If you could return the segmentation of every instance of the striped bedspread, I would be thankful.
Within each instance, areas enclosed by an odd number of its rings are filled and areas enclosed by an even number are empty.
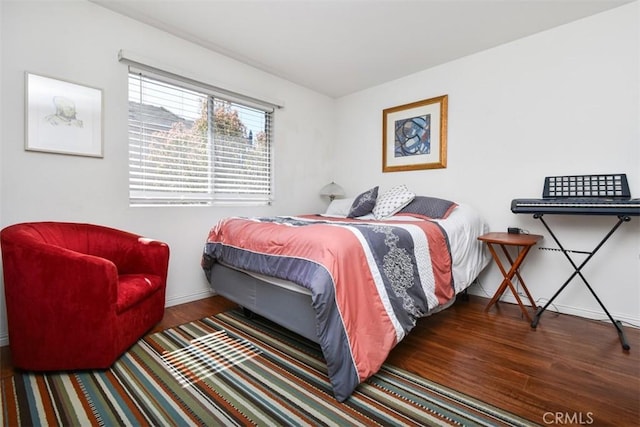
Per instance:
[[[293,217],[244,218],[234,217],[221,220],[209,233],[203,256],[202,265],[206,274],[216,260],[241,269],[292,281],[309,289],[316,314],[318,335],[336,400],[342,401],[349,397],[357,385],[378,371],[391,350],[416,325],[416,320],[454,297],[451,256],[446,234],[435,221],[368,221],[344,219],[329,219],[317,216]]]

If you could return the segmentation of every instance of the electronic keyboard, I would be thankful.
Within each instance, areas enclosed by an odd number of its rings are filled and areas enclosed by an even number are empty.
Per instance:
[[[552,199],[514,199],[511,204],[511,209],[513,213],[571,214],[580,215],[619,215],[640,216],[640,199],[621,200],[592,198],[586,199],[564,198],[556,198]]]
[[[511,205],[512,213],[555,214],[598,215],[619,215],[640,216],[640,199],[631,199],[626,174],[601,174],[595,175],[553,176],[544,178],[543,199],[513,199]]]
[[[620,321],[614,319],[595,292],[582,273],[583,267],[591,260],[593,256],[622,224],[631,221],[631,216],[640,216],[640,199],[632,199],[630,193],[626,174],[610,174],[606,175],[581,175],[546,177],[545,180],[542,199],[514,199],[511,203],[511,210],[515,213],[528,213],[533,214],[533,218],[540,221],[558,246],[558,249],[550,249],[562,252],[575,270],[543,307],[537,307],[535,316],[531,322],[531,327],[536,328],[542,314],[575,277],[579,276],[594,297],[616,329],[624,351],[628,351],[630,347]],[[545,214],[586,215],[604,215],[617,216],[617,220],[610,230],[595,247],[591,252],[566,250],[545,220]],[[568,253],[573,252],[587,255],[580,264],[576,263]]]

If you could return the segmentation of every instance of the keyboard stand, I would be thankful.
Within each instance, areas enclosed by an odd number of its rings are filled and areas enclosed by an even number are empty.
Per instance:
[[[553,301],[573,279],[578,274],[591,293],[602,308],[616,329],[623,348],[627,352],[630,348],[623,330],[621,322],[613,319],[611,315],[581,272],[582,268],[587,264],[593,256],[603,245],[619,227],[622,223],[630,221],[630,216],[622,215],[618,215],[618,221],[594,249],[590,252],[585,252],[589,256],[578,266],[568,254],[569,251],[564,248],[545,221],[542,213],[537,213],[532,216],[540,220],[565,256],[569,261],[575,270],[571,275],[551,298],[543,307],[539,307],[531,324],[531,328],[536,328],[542,314]]]

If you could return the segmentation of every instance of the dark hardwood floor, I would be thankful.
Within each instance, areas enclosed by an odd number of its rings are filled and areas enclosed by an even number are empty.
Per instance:
[[[483,311],[488,299],[471,295],[468,301],[460,300],[447,310],[419,321],[415,329],[394,349],[387,362],[543,425],[639,426],[640,416],[640,329],[624,327],[632,350],[623,352],[614,327],[608,322],[600,322],[549,312],[542,316],[537,329],[531,329],[516,305],[501,302],[487,314]],[[230,309],[235,305],[221,297],[212,297],[190,303],[167,308],[162,322],[155,327],[154,332]],[[8,346],[0,349],[2,378],[13,374]]]

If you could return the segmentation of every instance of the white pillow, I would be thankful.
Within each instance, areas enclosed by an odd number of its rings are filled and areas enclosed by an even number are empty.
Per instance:
[[[328,216],[347,217],[351,207],[355,199],[356,198],[347,198],[343,199],[335,199],[331,202],[326,211],[324,215]]]
[[[376,203],[372,211],[377,220],[386,218],[395,214],[412,201],[416,195],[408,190],[405,185],[399,185],[390,189],[377,198]]]

